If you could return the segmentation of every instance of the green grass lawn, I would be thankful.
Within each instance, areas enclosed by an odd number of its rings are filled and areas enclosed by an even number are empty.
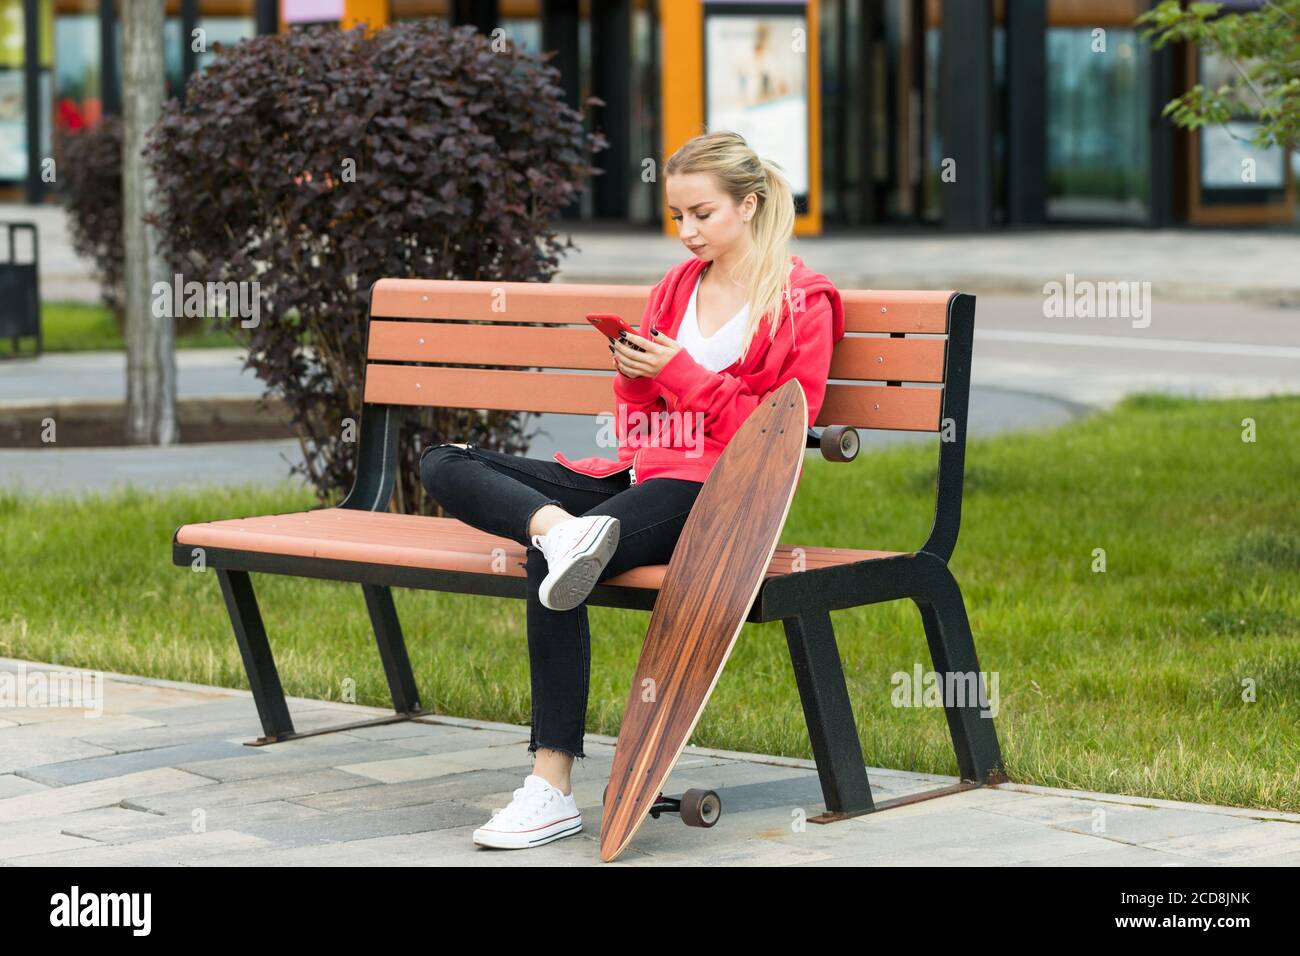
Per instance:
[[[110,311],[101,305],[75,302],[43,302],[42,309],[43,348],[48,352],[94,350],[123,350],[126,344],[118,332]],[[189,348],[206,347],[233,347],[238,344],[227,331],[218,330],[177,337],[177,347]],[[13,354],[12,339],[0,339],[0,356]],[[22,341],[22,352],[26,354],[34,350],[34,339]]]
[[[1140,395],[1112,410],[1056,430],[1027,431],[969,443],[962,533],[951,565],[966,598],[982,669],[999,674],[997,728],[1010,778],[1026,783],[1283,810],[1300,811],[1300,450],[1300,396],[1202,402]],[[234,687],[248,686],[215,577],[170,565],[170,536],[180,523],[303,509],[315,503],[310,495],[287,488],[279,493],[233,489],[44,501],[0,495],[4,596],[0,611],[0,655]],[[396,599],[425,705],[445,714],[530,725],[530,688],[523,602],[516,600],[397,590]],[[782,540],[789,543],[910,551],[924,542],[933,515],[934,449],[903,445],[842,465],[811,459]],[[958,772],[941,710],[892,707],[892,673],[931,668],[918,612],[908,601],[832,614],[868,765],[951,774]],[[346,679],[355,680],[360,704],[388,705],[385,685],[359,586],[255,574],[266,625],[288,694],[339,700]],[[691,741],[702,746],[812,757],[782,629],[776,623],[746,627]],[[588,732],[615,735],[649,614],[593,607]],[[1258,441],[1242,442],[1242,419],[1255,419]],[[1094,570],[1097,549],[1104,549],[1105,571]]]

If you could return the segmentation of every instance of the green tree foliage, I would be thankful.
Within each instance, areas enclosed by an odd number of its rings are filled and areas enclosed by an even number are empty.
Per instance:
[[[1184,6],[1176,0],[1165,0],[1135,21],[1146,28],[1142,37],[1151,38],[1156,50],[1172,42],[1190,42],[1232,64],[1237,80],[1209,89],[1200,83],[1167,104],[1162,112],[1182,128],[1195,129],[1211,124],[1226,124],[1229,119],[1249,112],[1260,121],[1249,141],[1257,147],[1280,146],[1293,150],[1300,146],[1300,0],[1267,0],[1255,10],[1223,14],[1221,3],[1195,2]]]

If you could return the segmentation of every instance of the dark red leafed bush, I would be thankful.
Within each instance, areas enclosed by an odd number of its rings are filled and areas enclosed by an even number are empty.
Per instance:
[[[252,38],[230,48],[216,44],[213,64],[188,84],[186,103],[170,100],[146,147],[159,185],[161,204],[157,217],[170,256],[188,281],[259,283],[259,321],[247,329],[239,316],[222,321],[249,347],[248,365],[290,407],[303,442],[306,475],[326,502],[351,487],[357,446],[346,422],[360,422],[365,320],[370,286],[382,276],[548,282],[570,240],[560,244],[551,228],[558,212],[580,192],[604,137],[584,130],[582,114],[565,105],[557,71],[534,54],[493,50],[489,37],[435,20],[399,22],[374,32],[317,28]],[[398,511],[419,511],[419,449],[430,442],[465,441],[513,453],[527,448],[521,415],[452,409],[408,410],[395,503]]]

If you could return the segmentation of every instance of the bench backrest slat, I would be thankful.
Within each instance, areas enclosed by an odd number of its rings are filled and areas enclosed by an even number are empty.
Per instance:
[[[614,312],[636,326],[644,311],[650,287],[449,280],[382,279],[372,289],[364,400],[369,403],[596,415],[613,411],[608,349],[585,322],[586,312]],[[940,336],[947,331],[950,292],[849,290],[842,293],[848,335],[835,347],[825,399],[816,423],[894,430],[937,431],[941,424],[942,386],[947,358],[945,338],[905,338],[906,334]],[[530,371],[450,368],[446,365],[513,366]],[[595,371],[596,375],[566,374],[556,369]],[[533,371],[544,358],[547,372]]]
[[[366,371],[365,402],[398,405],[596,415],[613,412],[608,375],[581,375],[558,372],[545,373],[403,365],[371,364]],[[819,423],[850,424],[862,427],[924,431],[938,431],[941,393],[939,389],[830,385],[818,418]]]
[[[945,334],[948,330],[948,307],[952,292],[923,290],[839,290],[845,308],[846,332],[872,333]]]
[[[376,319],[371,323],[368,353],[372,361],[386,361],[536,367],[543,356],[548,368],[608,371],[611,365],[605,341],[586,327],[535,325],[528,326],[453,322],[396,321]],[[885,380],[938,383],[943,381],[945,342],[941,339],[846,336],[835,349],[829,377],[835,379],[878,381]]]
[[[371,318],[417,319],[430,318],[549,324],[580,324],[587,312],[609,312],[619,314],[632,326],[638,326],[651,290],[649,286],[477,281],[385,278],[374,283],[371,300]],[[947,304],[952,292],[923,290],[840,290],[845,309],[846,331],[861,333],[919,333],[944,334],[947,330]]]

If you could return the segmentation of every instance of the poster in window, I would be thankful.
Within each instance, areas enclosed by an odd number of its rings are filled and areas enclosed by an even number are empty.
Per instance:
[[[739,133],[759,156],[780,165],[802,210],[805,206],[809,185],[808,60],[806,10],[802,4],[709,4],[704,7],[705,51],[705,120],[708,131],[731,130]]]

